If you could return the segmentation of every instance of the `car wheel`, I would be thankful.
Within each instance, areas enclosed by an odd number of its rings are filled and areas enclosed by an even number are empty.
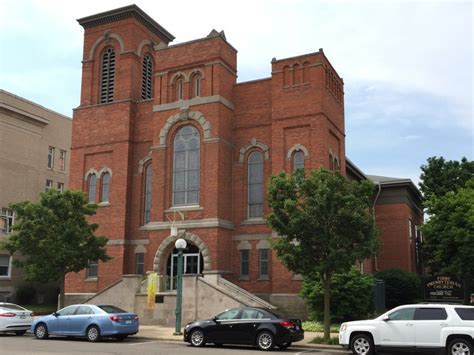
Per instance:
[[[205,336],[203,330],[199,329],[196,329],[192,331],[189,336],[191,345],[197,347],[201,347],[205,345],[206,341]]]
[[[448,354],[451,355],[473,355],[473,346],[471,342],[469,340],[460,338],[461,339],[455,339],[450,342],[448,348]]]
[[[353,354],[360,355],[370,355],[374,353],[374,345],[372,340],[370,336],[363,334],[357,334],[352,338],[351,342],[350,347],[353,353]]]
[[[274,337],[273,334],[267,331],[263,331],[257,335],[257,339],[256,344],[259,349],[264,351],[268,351],[273,349],[275,345]]]
[[[19,331],[15,331],[15,334],[18,336],[24,335],[26,332],[26,330],[17,330]]]
[[[286,342],[288,343],[284,343],[277,346],[281,349],[286,349],[291,346],[292,343],[290,342]]]
[[[93,325],[92,325],[88,327],[86,332],[86,336],[89,342],[98,342],[100,339],[100,330],[97,326]]]
[[[40,323],[35,327],[34,331],[35,337],[38,339],[46,339],[49,337],[48,330],[46,324],[42,323]]]
[[[119,341],[121,341],[125,340],[128,336],[129,335],[119,335],[115,336],[115,339]]]

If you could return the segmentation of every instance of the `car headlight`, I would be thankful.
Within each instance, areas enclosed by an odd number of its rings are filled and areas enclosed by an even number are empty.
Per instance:
[[[344,332],[346,330],[347,326],[347,324],[343,323],[340,328],[340,332]]]

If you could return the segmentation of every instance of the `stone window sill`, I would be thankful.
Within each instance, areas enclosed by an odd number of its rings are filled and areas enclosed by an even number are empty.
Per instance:
[[[7,280],[5,281],[11,280],[11,276],[0,276],[0,280]]]
[[[87,278],[86,277],[85,282],[97,282],[98,280],[98,278],[96,277],[89,277],[91,278]]]
[[[168,213],[177,212],[196,211],[200,211],[204,210],[204,208],[198,205],[184,205],[182,206],[175,206],[168,209],[163,212]]]
[[[110,202],[106,201],[108,202],[101,202],[97,205],[100,207],[108,207],[110,206]]]
[[[260,277],[259,276],[258,281],[268,281],[271,279],[267,276],[263,277],[264,276]]]
[[[247,276],[240,276],[239,279],[241,281],[248,281],[251,279]]]
[[[242,225],[255,225],[266,224],[266,220],[262,218],[250,218],[241,222]]]

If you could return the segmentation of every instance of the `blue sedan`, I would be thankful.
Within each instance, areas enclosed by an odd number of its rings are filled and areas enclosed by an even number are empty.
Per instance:
[[[119,340],[123,340],[129,335],[137,334],[139,327],[139,323],[138,316],[133,313],[129,313],[113,305],[101,305],[81,304],[66,307],[50,315],[39,318],[34,321],[31,326],[31,332],[39,339],[47,339],[49,335],[68,336],[86,337],[90,342],[97,342],[103,337],[113,337]]]

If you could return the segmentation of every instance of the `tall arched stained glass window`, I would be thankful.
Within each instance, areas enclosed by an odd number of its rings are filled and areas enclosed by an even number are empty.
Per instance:
[[[113,48],[107,48],[104,53],[102,57],[101,77],[100,98],[100,103],[112,102],[114,97],[115,68],[115,52]]]
[[[143,59],[142,72],[142,99],[146,100],[147,99],[151,99],[152,97],[153,74],[153,64],[151,56],[149,54],[145,55]]]
[[[179,130],[175,137],[174,142],[173,175],[173,205],[186,205],[199,203],[199,186],[200,164],[200,143],[198,130],[192,126],[185,126]]]
[[[304,159],[305,159],[303,151],[299,150],[293,154],[293,171],[295,171],[298,169],[304,169]]]
[[[262,153],[258,151],[254,151],[249,155],[248,160],[248,217],[250,218],[263,217],[263,157]]]
[[[89,203],[96,203],[96,188],[97,178],[95,174],[90,174],[88,178],[88,195]]]
[[[144,224],[146,224],[150,222],[151,218],[151,198],[152,176],[152,164],[148,164],[146,167],[145,171],[144,192]]]

